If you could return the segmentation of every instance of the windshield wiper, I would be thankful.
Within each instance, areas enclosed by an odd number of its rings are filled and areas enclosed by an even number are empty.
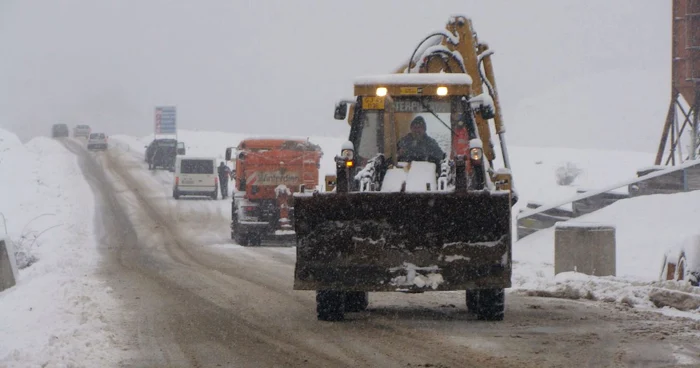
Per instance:
[[[421,104],[423,108],[429,112],[436,118],[447,128],[451,131],[452,135],[456,136],[456,133],[450,126],[440,119],[440,117],[431,109],[429,105],[426,105],[422,98],[417,98],[417,99]]]

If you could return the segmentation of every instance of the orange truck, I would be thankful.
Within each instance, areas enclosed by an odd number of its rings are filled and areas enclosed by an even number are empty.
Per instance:
[[[236,147],[226,148],[226,160],[235,162],[233,172],[235,180],[231,216],[231,238],[241,245],[260,245],[262,241],[267,239],[287,242],[295,240],[293,197],[312,195],[319,185],[319,176],[320,160],[323,154],[320,146],[303,139],[271,139],[258,138],[242,140]]]

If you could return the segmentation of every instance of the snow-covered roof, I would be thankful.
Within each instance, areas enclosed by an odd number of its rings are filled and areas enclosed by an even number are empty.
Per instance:
[[[214,157],[194,156],[188,156],[184,155],[186,156],[177,156],[177,159],[180,160],[209,160],[213,161],[218,159]]]
[[[468,74],[460,73],[398,73],[396,74],[391,74],[367,76],[359,77],[355,79],[355,85],[378,85],[382,84],[391,85],[407,85],[430,84],[459,85],[472,85],[472,79]]]

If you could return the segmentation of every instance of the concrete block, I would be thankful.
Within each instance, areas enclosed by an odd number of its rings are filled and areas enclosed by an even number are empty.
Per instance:
[[[616,257],[615,226],[601,224],[569,221],[555,223],[555,275],[559,273],[573,271],[595,276],[616,276]]]
[[[0,238],[0,292],[16,285],[17,275],[18,277],[18,271],[15,258],[15,252],[9,239]]]

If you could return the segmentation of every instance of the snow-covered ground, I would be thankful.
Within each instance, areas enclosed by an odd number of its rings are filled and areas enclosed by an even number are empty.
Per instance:
[[[73,155],[55,140],[37,138],[23,146],[14,135],[0,130],[0,172],[13,174],[0,176],[0,211],[6,218],[9,237],[39,260],[20,271],[18,286],[0,293],[0,366],[107,366],[123,358],[116,348],[120,338],[109,329],[110,317],[117,306],[108,289],[96,274],[100,256],[94,233],[94,199]],[[642,197],[620,201],[602,210],[576,220],[614,224],[617,229],[617,277],[592,277],[575,273],[553,274],[553,230],[545,230],[514,243],[514,272],[512,292],[587,298],[620,303],[673,315],[700,319],[700,313],[655,309],[647,296],[654,287],[663,286],[697,294],[697,290],[675,282],[655,283],[660,271],[664,251],[696,233],[691,222],[695,215],[700,193],[682,193],[670,195]],[[637,169],[649,166],[654,157],[647,153],[552,148],[510,147],[515,183],[521,200],[514,213],[529,201],[549,203],[573,196],[577,189],[593,189],[634,177]],[[229,200],[177,201],[171,198],[172,174],[165,171],[147,172],[142,154],[152,138],[115,135],[110,137],[111,149],[136,171],[136,180],[147,181],[153,190],[145,195],[164,199],[157,206],[168,206],[187,216],[195,216],[197,221],[211,225],[197,241],[224,254],[236,249],[243,254],[247,252],[228,240]],[[221,132],[181,131],[178,138],[186,143],[188,155],[224,158],[225,148],[235,146],[247,135]],[[333,173],[333,159],[345,137],[308,137],[325,150],[320,175]],[[569,163],[582,172],[570,186],[559,186],[556,181],[556,169]],[[279,252],[293,258],[294,249],[282,247]],[[20,259],[20,264],[26,265],[26,257]]]
[[[513,287],[510,291],[525,292],[541,291],[556,292],[565,291],[564,295],[571,297],[578,295],[595,299],[633,304],[639,307],[653,307],[648,297],[649,291],[658,284],[664,252],[694,233],[692,225],[693,214],[698,211],[694,204],[700,197],[700,192],[658,196],[641,197],[620,201],[598,212],[581,217],[575,221],[598,222],[616,225],[616,270],[618,276],[601,278],[569,273],[554,275],[554,229],[545,230],[516,242],[513,249],[514,268]],[[550,203],[573,197],[580,190],[598,189],[636,177],[636,171],[650,166],[654,157],[652,153],[559,148],[509,147],[514,180],[520,201],[514,208],[514,215],[529,202]],[[226,147],[235,146],[246,135],[218,132],[179,131],[179,139],[186,142],[189,155],[197,156],[206,155],[223,159]],[[345,138],[307,137],[323,148],[321,175],[334,173],[333,159]],[[145,146],[152,140],[152,136],[141,137],[113,136],[114,142],[123,149],[143,152]],[[556,171],[567,164],[580,172],[571,185],[558,185]],[[666,282],[664,286],[687,290],[684,286]],[[700,318],[700,311],[694,313],[676,312],[691,317]],[[500,167],[501,158],[496,158],[496,166]],[[225,209],[219,208],[217,212],[225,214]],[[169,186],[170,180],[164,180],[164,185]],[[616,191],[626,192],[626,186]]]
[[[21,253],[18,262],[20,267],[17,285],[0,293],[0,367],[83,367],[113,366],[122,359],[121,350],[114,347],[118,339],[110,328],[110,318],[118,306],[105,285],[96,274],[100,259],[94,232],[94,200],[90,187],[83,177],[75,155],[66,150],[59,142],[46,138],[36,138],[23,145],[14,134],[0,130],[0,212],[6,221],[7,234]]]

